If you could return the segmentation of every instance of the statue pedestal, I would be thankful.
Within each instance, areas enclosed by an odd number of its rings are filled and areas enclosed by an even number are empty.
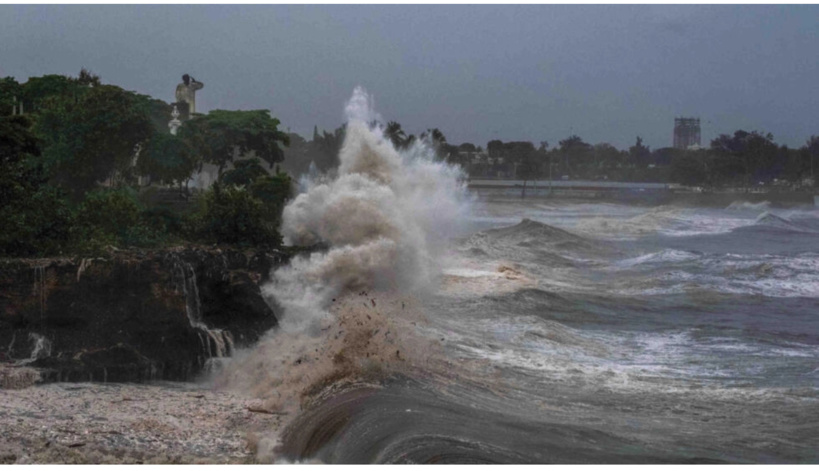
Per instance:
[[[178,119],[180,114],[175,104],[173,110],[171,114],[173,119],[168,123],[169,128],[172,135],[176,135],[179,127],[181,126],[182,122]]]

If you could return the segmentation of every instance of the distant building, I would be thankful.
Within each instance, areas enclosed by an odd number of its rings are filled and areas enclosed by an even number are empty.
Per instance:
[[[681,117],[675,119],[673,146],[676,149],[680,149],[684,150],[694,146],[701,147],[701,137],[700,118],[685,118]]]

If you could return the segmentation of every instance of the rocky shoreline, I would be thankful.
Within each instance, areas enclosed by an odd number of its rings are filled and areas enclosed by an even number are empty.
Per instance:
[[[75,464],[122,463],[130,464],[147,463],[255,463],[257,441],[253,430],[272,430],[278,428],[283,418],[279,415],[258,412],[251,401],[243,396],[227,391],[216,391],[198,383],[163,382],[154,384],[90,383],[52,383],[21,390],[0,390],[3,399],[0,403],[0,464],[49,463]]]
[[[0,260],[0,363],[13,368],[33,368],[39,375],[35,382],[91,381],[103,382],[189,381],[237,348],[253,344],[264,332],[277,325],[275,311],[262,296],[259,285],[268,280],[271,270],[288,262],[290,255],[280,251],[188,247],[146,251],[113,251],[105,257],[87,258],[13,259]],[[6,370],[3,376],[4,387],[23,387],[31,376]]]

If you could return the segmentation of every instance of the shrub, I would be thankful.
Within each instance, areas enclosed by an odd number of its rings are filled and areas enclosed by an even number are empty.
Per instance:
[[[144,210],[138,201],[134,190],[128,187],[119,189],[100,189],[88,193],[78,209],[76,220],[77,247],[80,251],[97,250],[108,245],[121,246],[152,246],[161,243],[165,238],[164,228],[151,227],[144,218]]]
[[[194,227],[198,235],[209,242],[245,245],[281,245],[281,238],[275,225],[265,217],[265,209],[262,201],[256,198],[246,189],[233,186],[223,186],[216,182],[203,196],[200,209],[194,219]]]
[[[274,176],[266,176],[258,178],[250,185],[250,191],[254,197],[260,200],[264,204],[265,219],[276,227],[279,226],[283,209],[291,194],[292,183],[288,173],[278,173]]]
[[[39,142],[30,130],[32,123],[26,116],[0,117],[0,254],[16,256],[29,256],[57,252],[62,244],[69,239],[72,216],[69,205],[63,193],[55,188],[46,185],[47,178],[41,165],[37,165],[36,158],[40,155]]]
[[[72,237],[73,212],[63,192],[53,187],[44,186],[23,198],[0,207],[0,254],[14,256],[38,256],[56,254],[69,244]]]

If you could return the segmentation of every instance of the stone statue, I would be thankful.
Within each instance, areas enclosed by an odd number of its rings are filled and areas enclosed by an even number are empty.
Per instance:
[[[203,88],[204,84],[195,80],[195,79],[187,74],[182,76],[183,83],[178,84],[176,90],[176,102],[186,102],[189,106],[189,115],[196,112],[195,105],[195,95],[196,91]]]

